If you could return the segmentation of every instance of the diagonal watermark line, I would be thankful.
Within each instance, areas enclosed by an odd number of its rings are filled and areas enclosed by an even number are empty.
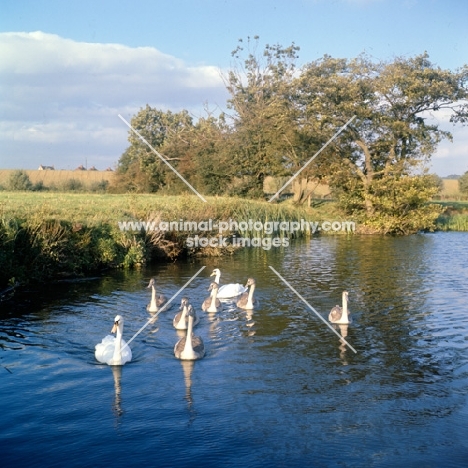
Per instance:
[[[307,306],[332,330],[340,339],[343,342],[355,353],[357,352],[335,329],[306,301],[298,291],[271,266],[268,267],[289,287]]]
[[[171,302],[191,283],[205,268],[204,266],[193,276],[171,297],[165,305],[160,308],[158,312],[151,317],[132,337],[126,344],[122,347],[121,352],[151,323],[154,322],[157,317],[161,312],[165,311]]]
[[[317,156],[345,129],[352,121],[356,116],[355,114],[347,123],[343,126],[324,144],[320,150],[315,153],[313,157],[282,186],[268,201],[269,203],[273,200],[299,175],[315,158]]]
[[[173,167],[169,163],[142,135],[135,129],[118,113],[118,116],[137,136],[157,155],[176,175],[196,194],[202,201],[206,203],[207,201],[180,173]]]

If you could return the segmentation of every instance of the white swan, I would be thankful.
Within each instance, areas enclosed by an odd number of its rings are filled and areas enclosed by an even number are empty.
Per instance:
[[[338,305],[332,308],[329,314],[328,318],[330,322],[338,324],[348,324],[352,322],[350,315],[350,311],[348,309],[348,292],[344,291],[342,294],[342,308]]]
[[[184,360],[194,360],[203,358],[205,354],[205,349],[203,341],[201,337],[193,335],[194,311],[191,305],[189,305],[187,313],[188,319],[188,326],[186,335],[177,342],[174,348],[174,353],[176,358]]]
[[[210,296],[204,300],[203,304],[202,305],[202,310],[208,312],[217,312],[222,306],[220,301],[217,297],[218,289],[218,284],[214,282],[212,282],[209,287],[208,291],[211,291]]]
[[[98,361],[110,365],[123,365],[132,360],[132,353],[130,348],[122,338],[124,322],[123,318],[119,315],[117,315],[114,320],[114,325],[110,333],[116,333],[116,336],[107,335],[102,341],[95,346],[95,356]]]
[[[152,278],[149,283],[147,287],[148,288],[152,288],[152,296],[150,304],[147,305],[147,311],[152,312],[158,312],[159,308],[160,307],[164,305],[167,301],[167,299],[163,294],[159,294],[159,295],[156,293],[155,282],[154,278]]]
[[[236,297],[243,293],[248,289],[241,284],[237,283],[233,283],[220,286],[220,279],[221,273],[219,269],[215,268],[210,276],[215,276],[215,281],[219,287],[217,297],[221,299],[226,299]]]
[[[176,314],[173,320],[173,325],[176,329],[181,330],[186,330],[188,326],[188,318],[187,314],[190,306],[188,298],[183,297],[181,301],[181,305],[180,312]],[[194,312],[195,316],[194,317],[193,326],[197,325],[201,319],[195,314],[195,310]]]
[[[254,307],[258,306],[258,301],[252,297],[256,286],[255,279],[249,278],[247,282],[245,287],[250,289],[249,291],[243,293],[236,303],[237,307],[249,310],[254,308]]]

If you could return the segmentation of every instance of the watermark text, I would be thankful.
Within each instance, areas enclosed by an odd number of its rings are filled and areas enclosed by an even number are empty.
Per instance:
[[[211,219],[200,221],[193,221],[180,219],[171,221],[119,221],[118,224],[121,231],[139,232],[143,230],[147,232],[186,232],[190,233],[211,232],[216,232],[221,235],[229,232],[234,233],[256,232],[271,235],[275,233],[286,233],[293,234],[301,231],[313,234],[320,231],[329,232],[354,232],[356,227],[354,221],[310,221],[302,219],[298,221],[262,221],[250,219],[246,221],[238,221],[233,219],[225,220],[215,220]]]

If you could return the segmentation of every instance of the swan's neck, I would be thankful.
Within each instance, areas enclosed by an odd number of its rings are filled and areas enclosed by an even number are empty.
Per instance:
[[[191,357],[193,354],[192,338],[193,324],[193,317],[189,314],[187,331],[185,344],[184,348],[182,352],[182,356],[187,357]]]
[[[122,332],[122,327],[119,325],[117,328],[116,333],[115,346],[114,350],[113,359],[114,364],[116,364],[120,363],[122,359],[121,352]]]
[[[152,295],[150,309],[152,311],[156,311],[158,310],[156,298],[156,289],[153,284],[152,287]]]
[[[348,320],[348,302],[346,294],[343,293],[342,298],[342,315],[340,321],[345,322],[349,321]]]
[[[188,309],[187,306],[184,306],[181,314],[179,322],[180,324],[184,324],[184,323],[186,319]]]
[[[247,301],[246,308],[253,308],[253,294],[255,289],[255,285],[253,283],[250,287]]]
[[[214,282],[218,284],[219,286],[220,282],[220,272],[219,272],[217,273],[216,273]]]
[[[217,290],[218,289],[214,288],[213,289],[211,292],[211,303],[208,309],[208,312],[217,312],[216,302],[217,296]]]

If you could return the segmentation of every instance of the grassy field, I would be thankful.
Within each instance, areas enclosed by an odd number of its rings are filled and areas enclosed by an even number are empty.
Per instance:
[[[442,199],[459,199],[461,195],[459,191],[459,187],[458,180],[454,179],[443,179],[443,188],[440,195]]]
[[[263,221],[270,220],[294,220],[304,218],[315,221],[332,220],[345,220],[335,202],[328,200],[315,200],[309,209],[306,205],[295,207],[290,200],[280,204],[227,197],[206,197],[208,203],[203,203],[196,195],[162,196],[151,194],[102,194],[43,192],[20,192],[0,191],[0,218],[19,218],[24,219],[35,218],[64,220],[68,222],[92,225],[107,223],[117,225],[118,221],[129,220],[146,220],[157,216],[166,221],[184,219],[197,220],[234,218],[240,221],[250,219]],[[444,218],[457,215],[468,216],[468,201],[436,201],[445,207]]]
[[[25,170],[29,177],[32,184],[42,183],[46,187],[52,187],[50,186],[60,187],[66,182],[72,179],[76,180],[82,183],[85,187],[89,187],[93,184],[105,181],[111,182],[115,172],[110,171],[76,170]],[[10,170],[2,169],[0,172],[0,186],[7,187],[10,176],[16,170]]]
[[[83,191],[87,191],[98,183],[104,182],[111,183],[114,177],[115,172],[111,171],[77,170],[25,170],[30,180],[33,185],[42,184],[47,188],[63,189],[66,185],[66,183],[72,180],[82,184]],[[310,181],[304,186],[304,180],[295,180],[294,183],[285,188],[282,193],[292,195],[297,199],[299,194],[303,191],[312,192],[312,197],[316,199],[330,198],[330,189],[328,185],[319,183],[314,181]],[[466,199],[459,191],[458,180],[452,179],[443,179],[443,187],[438,199],[443,200],[461,200]],[[264,183],[264,193],[270,196],[277,192],[288,179],[286,178],[280,178],[266,177]],[[0,169],[0,187],[7,188],[10,176],[16,170],[8,169]]]
[[[0,191],[0,214],[4,217],[12,217],[27,218],[38,215],[44,218],[54,218],[90,224],[106,222],[116,223],[121,220],[131,219],[144,220],[157,214],[166,220],[193,219],[225,219],[230,217],[239,219],[278,220],[298,219],[312,212],[316,214],[334,212],[331,204],[319,203],[316,209],[312,211],[306,208],[296,208],[290,203],[277,204],[260,201],[223,197],[206,197],[207,203],[202,202],[196,195],[168,196],[163,196],[148,194],[97,194],[75,193],[45,192],[14,192]]]

